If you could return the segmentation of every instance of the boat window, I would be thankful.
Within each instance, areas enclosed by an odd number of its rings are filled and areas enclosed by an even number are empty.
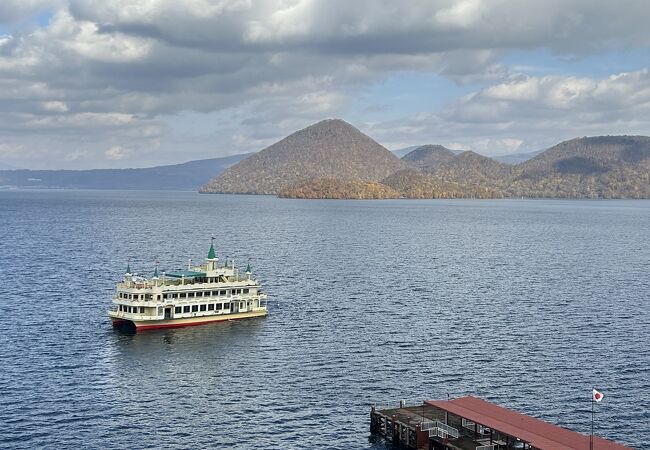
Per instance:
[[[175,313],[177,313],[177,314],[182,312],[182,307],[178,306],[176,306],[175,309]]]
[[[219,295],[219,291],[212,291],[212,296],[217,296]]]
[[[200,311],[206,311],[206,305],[204,304],[202,305],[200,305]]]
[[[143,314],[144,314],[145,310],[145,307],[140,307],[140,313]]]
[[[207,310],[209,311],[213,311],[214,309],[214,304],[208,304],[207,306]]]
[[[224,296],[226,295],[226,291],[225,290],[221,290],[220,292],[219,290],[219,294],[220,296]]]
[[[189,292],[188,295],[188,297],[195,297],[195,293],[193,292]]]
[[[222,310],[223,304],[219,303],[218,303],[214,306],[216,306],[216,309],[217,311]]]
[[[189,313],[190,311],[190,306],[184,306],[183,308],[183,312],[185,313]]]
[[[243,289],[243,293],[245,294],[249,293],[249,289]]]
[[[186,297],[186,293],[180,293],[179,296],[180,298],[184,298]]]
[[[174,299],[178,298],[178,294],[176,293],[172,293],[174,294],[171,294]]]
[[[198,305],[192,305],[192,312],[198,312]]]

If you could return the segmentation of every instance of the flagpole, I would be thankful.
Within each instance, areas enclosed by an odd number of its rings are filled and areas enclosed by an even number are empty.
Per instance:
[[[594,391],[592,389],[591,408],[591,426],[590,445],[590,450],[593,450],[593,438],[594,418],[594,397],[593,393]]]

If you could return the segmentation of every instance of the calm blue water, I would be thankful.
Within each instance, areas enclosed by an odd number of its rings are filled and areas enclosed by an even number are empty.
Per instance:
[[[0,309],[0,448],[300,448],[383,449],[385,444],[368,436],[370,403],[473,394],[588,434],[592,385],[605,392],[605,400],[597,406],[596,433],[641,449],[650,439],[650,201],[300,201],[266,197],[134,192],[0,192]],[[129,257],[132,268],[149,275],[157,259],[166,270],[206,256],[212,232],[217,238],[218,251],[244,263],[251,256],[254,272],[269,293],[270,316],[262,319],[129,335],[112,330],[106,315],[114,285],[121,277]]]

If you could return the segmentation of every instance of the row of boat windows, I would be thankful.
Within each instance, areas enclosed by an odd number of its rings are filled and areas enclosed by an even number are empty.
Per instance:
[[[198,312],[213,311],[230,310],[230,304],[215,303],[217,304],[188,305],[186,306],[176,306],[174,311],[176,314],[183,313]],[[141,307],[124,305],[118,305],[118,310],[121,312],[136,313],[145,314],[145,307]]]
[[[119,298],[127,299],[132,300],[151,300],[153,299],[158,300],[162,299],[160,294],[155,295],[149,294],[129,294],[120,292],[118,295]]]
[[[145,311],[145,307],[133,307],[125,305],[118,305],[118,310],[122,312],[134,313],[138,313],[143,314]]]
[[[165,299],[191,298],[217,296],[226,296],[229,292],[233,295],[244,294],[248,294],[249,290],[247,287],[243,289],[233,289],[229,291],[226,290],[212,291],[184,292],[176,293],[169,293],[165,294]],[[132,294],[119,292],[118,298],[133,300],[161,300],[161,294],[152,295],[154,294]]]
[[[230,292],[226,290],[222,290],[216,291],[203,291],[193,292],[167,293],[165,296],[166,299],[190,298],[201,297],[222,296],[226,296]],[[230,291],[231,295],[245,294],[249,294],[249,288],[243,289],[233,289]]]
[[[227,304],[217,303],[215,304],[207,304],[187,306],[176,306],[174,311],[176,314],[182,313],[197,312],[214,311],[229,310],[231,305]]]

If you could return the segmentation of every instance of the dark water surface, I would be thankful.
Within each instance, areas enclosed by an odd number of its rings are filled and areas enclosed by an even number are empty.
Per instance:
[[[642,449],[650,440],[650,201],[300,201],[268,197],[139,192],[4,192],[0,192],[0,327],[0,448],[386,448],[384,443],[368,436],[370,403],[472,394],[588,434],[591,388],[596,385],[606,396],[596,409],[596,433]],[[129,257],[133,269],[150,276],[156,260],[167,270],[206,256],[211,233],[215,234],[220,257],[227,253],[243,264],[250,255],[255,273],[269,294],[270,314],[267,318],[129,335],[112,330],[106,314],[115,283],[120,280]]]

